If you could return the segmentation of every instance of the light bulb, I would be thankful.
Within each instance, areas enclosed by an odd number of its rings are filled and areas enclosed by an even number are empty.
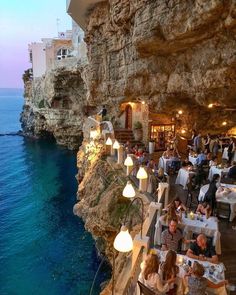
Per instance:
[[[118,141],[116,139],[113,145],[113,149],[119,149],[120,147],[120,145]]]
[[[112,141],[110,137],[108,137],[105,144],[108,145],[112,145]]]
[[[136,177],[139,179],[147,179],[148,177],[146,170],[145,171],[144,167],[141,166],[139,169]]]
[[[124,226],[122,226],[120,231],[118,235],[116,237],[114,241],[113,245],[116,250],[120,252],[128,252],[132,250],[133,248],[133,242],[132,238],[129,233],[128,229]]]
[[[183,114],[183,112],[184,111],[180,110],[179,109],[178,114],[182,115],[180,114]]]
[[[127,155],[127,159],[126,157],[124,164],[126,166],[133,166],[134,164],[132,159],[131,156]]]
[[[123,196],[127,198],[131,198],[135,197],[136,194],[134,189],[130,181],[128,181],[122,193]]]

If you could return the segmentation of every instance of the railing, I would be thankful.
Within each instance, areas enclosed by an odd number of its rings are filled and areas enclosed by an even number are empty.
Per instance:
[[[134,246],[132,254],[132,262],[129,258],[124,266],[122,272],[116,279],[115,286],[118,286],[117,291],[115,287],[115,295],[128,295],[135,294],[134,291],[137,285],[138,278],[141,269],[140,265],[143,259],[143,253],[148,251],[149,249],[154,243],[153,238],[154,240],[155,225],[157,216],[161,214],[162,204],[152,202],[149,206],[149,215],[146,219],[143,226],[143,240],[141,240],[136,236],[134,240]],[[142,242],[144,239],[144,243]]]

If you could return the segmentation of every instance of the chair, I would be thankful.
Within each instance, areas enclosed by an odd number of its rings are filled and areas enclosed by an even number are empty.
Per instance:
[[[217,202],[216,209],[216,214],[218,218],[221,218],[228,219],[229,222],[230,220],[231,211],[230,204],[225,203]]]
[[[150,289],[142,283],[139,281],[138,280],[138,284],[140,289],[140,294],[143,295],[155,295],[155,292]]]

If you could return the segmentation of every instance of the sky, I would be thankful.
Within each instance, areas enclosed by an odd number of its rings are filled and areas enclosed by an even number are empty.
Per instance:
[[[67,29],[71,29],[72,25],[71,17],[66,12],[66,0],[1,0],[0,13],[0,29],[1,33],[0,38],[0,88],[23,88],[22,73],[32,66],[29,62],[28,45],[32,42],[40,42],[43,37],[56,37],[58,31],[64,31]]]

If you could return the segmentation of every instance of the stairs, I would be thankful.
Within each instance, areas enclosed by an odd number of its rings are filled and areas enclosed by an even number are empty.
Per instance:
[[[133,132],[131,129],[115,129],[114,131],[115,137],[118,141],[119,143],[124,144],[128,141],[130,142],[132,146],[136,145],[137,144],[139,146],[143,146],[143,143],[139,141],[136,141],[134,137]]]

